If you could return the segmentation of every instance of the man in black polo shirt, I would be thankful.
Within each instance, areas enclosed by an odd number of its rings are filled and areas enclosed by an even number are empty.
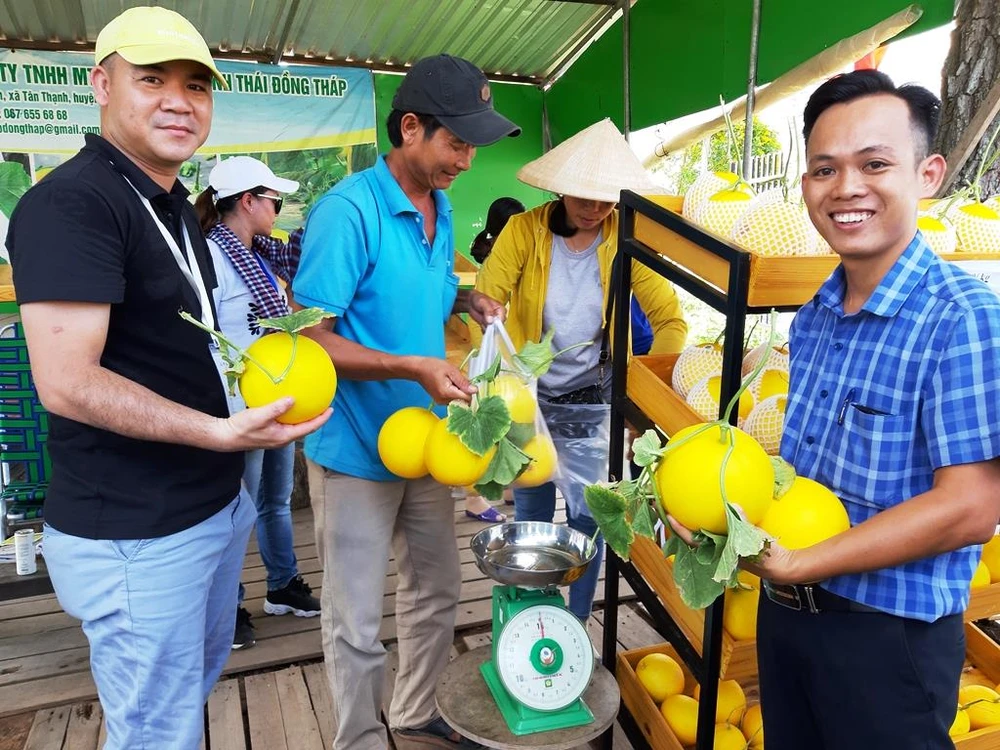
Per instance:
[[[255,513],[253,504],[240,487],[243,450],[286,444],[320,426],[330,414],[292,427],[274,420],[291,406],[291,398],[229,416],[223,385],[205,333],[179,318],[180,309],[215,327],[210,290],[216,285],[210,255],[176,172],[208,136],[212,112],[212,75],[224,84],[197,29],[173,11],[146,7],[127,10],[107,25],[97,39],[92,85],[101,110],[101,137],[89,136],[82,151],[25,194],[12,216],[7,241],[37,390],[52,417],[49,443],[53,473],[46,502],[45,555],[59,602],[68,613],[82,620],[91,648],[91,665],[107,721],[107,748],[196,748],[203,733],[203,705],[230,651],[241,562]]]

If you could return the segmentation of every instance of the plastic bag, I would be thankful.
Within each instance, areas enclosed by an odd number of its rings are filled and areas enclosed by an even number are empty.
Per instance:
[[[481,396],[497,395],[504,399],[513,422],[505,437],[531,458],[531,463],[513,483],[513,487],[534,487],[559,477],[558,452],[539,404],[537,392],[538,379],[516,359],[517,352],[501,320],[496,320],[485,327],[480,348],[468,361],[468,374],[471,380],[486,374],[487,381],[478,385]]]
[[[609,468],[610,404],[595,404],[553,403],[543,400],[539,404],[558,456],[559,470],[553,480],[565,500],[569,512],[574,516],[593,518],[584,498],[584,487],[607,481]]]

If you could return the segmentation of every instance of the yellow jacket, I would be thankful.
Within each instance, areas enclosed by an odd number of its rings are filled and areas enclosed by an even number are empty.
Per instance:
[[[509,303],[508,316],[505,326],[516,347],[520,348],[526,340],[539,341],[542,335],[543,310],[549,276],[553,235],[548,226],[548,217],[554,203],[547,203],[523,213],[513,216],[496,240],[492,251],[477,274],[476,289],[502,303]],[[685,346],[687,327],[676,292],[668,281],[637,261],[632,261],[632,289],[655,334],[650,353],[679,353]],[[602,318],[607,309],[612,262],[617,251],[618,211],[614,210],[603,224],[603,240],[597,250],[604,301]],[[481,340],[481,333],[475,325],[474,344]]]

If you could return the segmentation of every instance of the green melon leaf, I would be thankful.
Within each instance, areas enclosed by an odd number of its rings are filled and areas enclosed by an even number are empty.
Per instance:
[[[463,444],[476,455],[482,456],[505,436],[511,425],[511,418],[505,402],[498,396],[489,396],[479,400],[476,409],[453,403],[448,406],[448,431],[458,436]]]

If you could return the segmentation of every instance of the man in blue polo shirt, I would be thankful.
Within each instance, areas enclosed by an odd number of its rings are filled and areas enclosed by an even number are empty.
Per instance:
[[[964,649],[962,616],[982,544],[993,536],[1000,511],[1000,301],[984,283],[935,256],[916,228],[918,199],[935,194],[946,172],[944,158],[929,151],[938,125],[940,101],[920,86],[897,87],[878,71],[858,71],[829,80],[810,99],[803,118],[808,160],[802,191],[813,222],[841,259],[841,265],[797,315],[790,333],[791,383],[781,453],[800,473],[834,490],[848,510],[853,528],[820,544],[793,552],[774,544],[759,566],[747,566],[765,580],[758,621],[758,651],[764,730],[768,750],[952,748],[947,732],[955,716]]]
[[[389,472],[378,457],[377,434],[387,417],[400,408],[469,399],[474,389],[458,369],[445,361],[444,323],[453,312],[467,312],[481,325],[505,313],[501,304],[473,290],[458,291],[453,269],[454,243],[451,209],[444,191],[470,166],[477,148],[520,133],[516,125],[494,111],[488,81],[478,68],[462,59],[441,55],[416,62],[395,95],[387,126],[392,149],[371,168],[341,182],[319,200],[310,213],[303,238],[301,263],[292,288],[296,304],[325,308],[337,317],[306,332],[327,349],[341,377],[331,421],[306,444],[318,549],[324,568],[321,605],[324,653],[337,724],[336,750],[387,748],[387,738],[380,717],[385,653],[380,640],[384,583],[391,548],[397,563],[396,626],[400,661],[389,718],[394,733],[420,743],[444,747],[476,747],[453,731],[437,713],[433,688],[448,661],[461,582],[450,490],[430,478],[403,480]]]

